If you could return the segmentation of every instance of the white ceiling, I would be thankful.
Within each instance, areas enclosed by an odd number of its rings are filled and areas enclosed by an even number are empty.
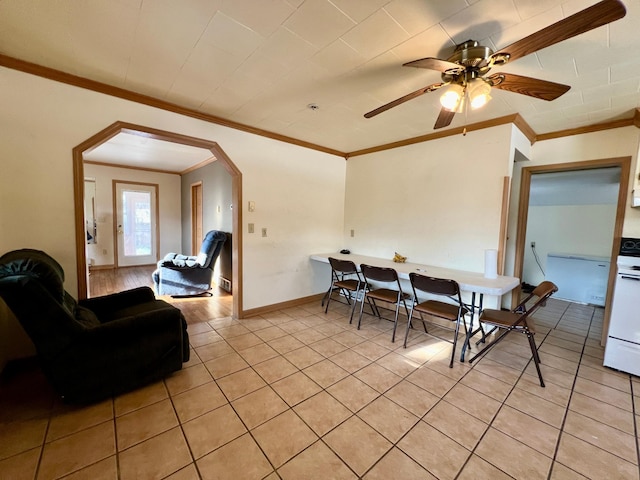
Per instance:
[[[620,179],[620,168],[616,167],[561,172],[534,174],[531,178],[529,206],[585,205],[599,205],[606,204],[613,205],[617,204]]]
[[[151,169],[169,172],[180,173],[213,158],[212,152],[207,149],[190,146],[126,132],[121,132],[92,150],[83,153],[83,160],[144,169]]]
[[[141,0],[0,0],[0,53],[146,95],[240,123],[340,151],[348,152],[430,133],[440,108],[438,92],[426,94],[368,120],[362,114],[428,84],[440,81],[439,72],[400,66],[405,62],[425,57],[448,58],[456,44],[471,38],[496,50],[594,4],[593,0]],[[519,112],[537,134],[631,117],[634,109],[640,107],[640,0],[624,0],[628,14],[622,19],[492,70],[529,76],[570,85],[572,90],[552,103],[493,88],[493,100],[481,110],[470,112],[465,123],[472,123]],[[458,113],[450,127],[463,126],[466,116]],[[314,111],[306,107],[313,102],[320,107]]]

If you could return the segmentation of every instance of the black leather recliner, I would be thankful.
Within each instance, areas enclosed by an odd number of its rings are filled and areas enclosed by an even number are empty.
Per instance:
[[[157,295],[186,296],[199,295],[208,292],[211,288],[212,279],[215,263],[227,238],[227,234],[221,231],[213,230],[207,233],[202,243],[199,254],[195,256],[190,256],[174,253],[168,253],[157,265],[157,269],[151,274]]]
[[[10,252],[0,257],[0,296],[17,318],[35,345],[40,363],[45,375],[57,393],[67,402],[91,402],[134,389],[182,368],[182,363],[189,360],[189,342],[186,322],[180,310],[164,301],[156,300],[153,291],[147,286],[78,302],[63,289],[64,271],[54,259],[42,251],[24,249]]]

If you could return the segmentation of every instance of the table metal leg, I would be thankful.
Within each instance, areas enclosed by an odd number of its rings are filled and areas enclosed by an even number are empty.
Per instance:
[[[460,361],[464,362],[465,353],[467,348],[471,348],[470,342],[471,338],[479,332],[483,333],[481,341],[484,342],[486,337],[486,334],[479,320],[478,321],[478,328],[475,330],[473,330],[473,326],[476,309],[476,292],[472,292],[471,303],[469,306],[470,308],[471,319],[469,327],[467,331],[467,335],[463,346],[461,352]],[[483,293],[479,294],[477,311],[479,316],[482,310],[483,306]]]

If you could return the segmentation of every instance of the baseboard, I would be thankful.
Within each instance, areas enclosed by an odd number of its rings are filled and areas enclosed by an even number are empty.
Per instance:
[[[309,296],[283,302],[255,308],[254,309],[244,310],[239,318],[247,318],[275,311],[298,306],[311,302],[316,301],[320,302],[324,295],[324,293],[320,293]]]
[[[89,271],[106,270],[110,270],[115,269],[115,265],[114,264],[110,264],[108,265],[90,265],[89,267]]]

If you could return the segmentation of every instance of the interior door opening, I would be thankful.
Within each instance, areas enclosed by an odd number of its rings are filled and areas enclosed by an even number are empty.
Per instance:
[[[614,266],[620,244],[628,191],[631,157],[614,158],[561,164],[542,165],[522,168],[520,192],[515,251],[514,275],[522,280],[524,276],[526,250],[531,248],[531,243],[537,241],[528,236],[529,209],[531,193],[532,176],[545,173],[572,172],[596,169],[619,168],[619,182],[616,189],[615,218],[613,222],[611,246],[608,256],[610,264]],[[604,303],[605,308],[602,337],[601,341],[604,346],[608,330],[613,286],[615,279],[615,268],[610,268],[607,278],[605,298]],[[521,288],[513,292],[512,304],[517,304]],[[586,189],[588,194],[591,189]]]

